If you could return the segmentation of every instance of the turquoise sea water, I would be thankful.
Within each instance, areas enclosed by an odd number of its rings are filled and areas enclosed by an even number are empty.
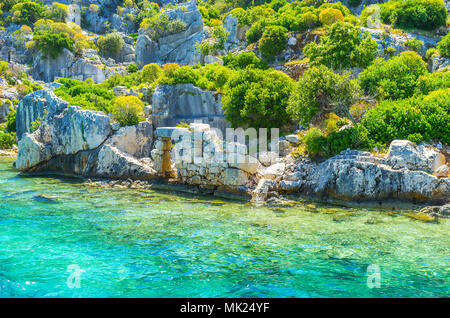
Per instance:
[[[316,209],[300,203],[292,207],[279,209],[265,207],[257,208],[247,204],[218,201],[214,198],[196,198],[147,190],[111,189],[88,187],[74,179],[22,177],[11,167],[12,159],[0,159],[0,297],[448,297],[450,293],[450,220],[443,220],[439,223],[426,223],[412,219],[399,212],[339,208],[317,205]],[[371,263],[380,267],[380,288],[367,288],[367,268]],[[81,269],[80,288],[69,288],[70,264]],[[52,200],[41,195],[52,196]]]

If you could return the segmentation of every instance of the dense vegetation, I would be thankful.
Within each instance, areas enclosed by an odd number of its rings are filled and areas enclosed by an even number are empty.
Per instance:
[[[168,63],[163,65],[149,64],[139,69],[134,63],[123,66],[127,74],[113,75],[99,85],[90,80],[58,79],[62,85],[54,92],[71,104],[112,114],[120,125],[132,125],[141,120],[144,105],[150,103],[152,92],[158,84],[171,85],[191,83],[195,86],[222,94],[222,102],[225,115],[233,127],[281,127],[284,133],[291,133],[298,123],[304,127],[299,133],[301,144],[294,154],[326,157],[336,154],[347,148],[367,149],[384,148],[395,138],[405,138],[415,142],[434,141],[449,143],[450,73],[448,68],[438,72],[429,73],[426,63],[433,57],[450,58],[450,35],[443,36],[436,46],[428,50],[426,56],[422,58],[424,43],[411,36],[401,44],[409,51],[399,52],[384,39],[393,34],[404,35],[404,31],[395,28],[434,35],[435,29],[444,30],[447,22],[447,13],[442,0],[392,0],[378,5],[382,25],[381,50],[369,33],[360,31],[376,14],[374,7],[366,7],[360,16],[356,16],[340,2],[331,3],[321,0],[308,0],[288,2],[284,0],[199,0],[199,9],[209,36],[195,45],[202,57],[199,64],[190,66]],[[0,5],[0,25],[7,27],[15,24],[22,26],[14,31],[15,46],[42,52],[45,57],[56,58],[65,48],[80,56],[85,49],[94,49],[103,57],[117,57],[124,45],[124,38],[115,30],[108,27],[106,33],[98,36],[85,32],[76,24],[66,21],[68,6],[56,2],[50,5],[30,0],[4,0]],[[117,14],[122,16],[127,9],[127,19],[134,21],[140,28],[139,34],[145,34],[154,40],[167,35],[185,30],[186,26],[180,19],[169,19],[165,11],[174,5],[161,6],[147,0],[127,0],[118,2]],[[230,33],[224,28],[223,21],[230,13],[236,17],[249,47],[237,53],[225,50],[225,42]],[[14,85],[22,97],[40,87],[6,64],[0,63],[0,75],[10,85]],[[0,126],[0,143],[7,147],[13,139],[13,110],[4,126]],[[305,69],[292,78],[274,68],[281,69],[305,64]],[[117,85],[133,89],[133,96],[116,96],[112,91]],[[204,64],[206,54],[221,57],[223,64]],[[102,12],[102,7],[92,4],[82,12]],[[359,6],[361,0],[350,0],[349,6]],[[293,59],[285,53],[290,50],[296,51]],[[138,33],[128,34],[136,40]]]

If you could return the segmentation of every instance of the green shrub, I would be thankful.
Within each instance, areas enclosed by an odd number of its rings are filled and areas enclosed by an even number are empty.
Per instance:
[[[139,70],[137,66],[135,65],[137,64],[132,64],[134,63],[130,64],[127,67],[128,74],[129,73],[134,73],[138,71]]]
[[[442,37],[441,41],[437,44],[437,48],[439,51],[440,55],[446,57],[450,57],[450,34],[445,35],[447,36]]]
[[[341,75],[336,73],[322,65],[317,67],[312,67],[307,70],[299,80],[289,100],[288,112],[294,119],[299,121],[302,125],[307,126],[311,123],[319,123],[324,119],[326,114],[333,112],[339,115],[350,117],[349,112],[349,108],[354,101],[358,98],[359,93],[359,88],[355,80],[351,80],[348,73]]]
[[[7,114],[6,121],[6,131],[10,133],[15,132],[16,132],[16,111],[14,108],[10,107],[9,113]]]
[[[446,24],[447,12],[443,0],[392,0],[382,4],[379,4],[381,11],[381,19],[383,23],[392,24],[397,27],[410,28],[417,28],[425,30],[432,30],[437,28]]]
[[[377,106],[369,110],[361,123],[367,129],[372,146],[379,144],[388,144],[395,139],[405,139],[414,138],[412,141],[417,142],[436,139],[446,143],[450,143],[450,121],[448,120],[450,113],[450,88],[435,91],[424,97],[419,96],[397,101],[383,101]],[[422,139],[418,140],[419,133]]]
[[[38,47],[44,55],[45,57],[49,57],[53,59],[59,56],[65,48],[71,51],[74,51],[74,42],[67,34],[63,33],[54,33],[49,30],[42,30],[34,33],[33,40],[35,43],[36,47]]]
[[[299,21],[298,27],[298,31],[305,31],[319,26],[320,24],[319,18],[315,14],[310,11],[308,11],[300,16]]]
[[[123,47],[125,43],[122,37],[119,33],[115,32],[113,32],[100,37],[97,42],[97,45],[101,51],[105,56],[114,57],[115,57],[119,54]]]
[[[11,20],[15,24],[21,25],[25,24],[26,25],[31,26],[38,20],[44,17],[44,12],[45,8],[41,2],[26,1],[20,2],[11,7],[11,13],[13,13]]]
[[[262,69],[266,68],[267,64],[257,57],[254,52],[244,52],[236,55],[231,53],[223,57],[224,65],[233,69],[243,69],[248,67],[251,68],[258,68]]]
[[[426,95],[436,90],[443,88],[450,88],[450,72],[446,71],[437,71],[439,72],[427,73],[419,77],[416,84],[415,90],[415,94],[421,94]]]
[[[148,83],[152,83],[161,76],[163,72],[161,68],[158,64],[154,63],[152,63],[145,65],[142,69],[142,80]]]
[[[278,26],[270,26],[266,27],[259,42],[259,48],[260,50],[266,58],[271,59],[275,58],[279,54],[285,49],[287,42],[287,31],[284,27]]]
[[[287,103],[293,87],[293,80],[283,73],[278,71],[271,70],[265,71],[257,69],[247,68],[236,73],[228,82],[225,89],[225,93],[222,99],[224,114],[233,127],[244,127],[248,126],[256,128],[265,127],[265,128],[282,127],[290,122],[289,116],[286,111]]]
[[[187,25],[182,21],[177,19],[173,20],[170,20],[166,13],[159,13],[155,15],[144,19],[141,24],[141,28],[145,30],[152,39],[157,41],[161,36],[177,33],[184,31]]]
[[[415,36],[414,38],[410,39],[407,39],[403,44],[408,48],[413,51],[418,52],[419,52],[423,45],[424,44],[423,41],[417,40]]]
[[[0,149],[8,149],[12,148],[12,147],[15,142],[15,133],[8,133],[0,132]]]
[[[418,77],[427,73],[426,63],[422,59],[416,52],[411,51],[407,51],[386,61],[382,59],[378,59],[363,72],[360,75],[360,82],[361,86],[367,94],[378,97],[380,99],[400,99],[409,97],[413,95]]]
[[[266,22],[262,21],[257,21],[259,22],[254,23],[249,30],[247,30],[246,34],[246,38],[249,43],[255,43],[261,38],[264,31],[265,25],[266,27]]]
[[[331,8],[327,8],[320,12],[319,17],[319,21],[324,25],[331,25],[339,21],[343,21],[344,17],[341,11],[337,9]]]
[[[192,83],[195,84],[199,78],[198,73],[194,71],[194,69],[190,66],[180,66],[182,67],[177,67],[169,70],[165,70],[164,75],[160,80],[161,84],[171,85]]]
[[[55,89],[54,91],[56,95],[67,101],[71,105],[77,105],[85,109],[98,110],[108,113],[111,112],[111,106],[114,95],[111,89],[104,86],[108,84],[94,84],[73,79],[67,79],[63,78],[58,80],[58,82],[64,85]]]
[[[143,110],[144,104],[138,97],[134,96],[118,96],[114,101],[112,108],[112,113],[114,117],[118,122],[122,126],[130,126],[138,124],[142,119],[141,114]]]
[[[366,67],[374,60],[377,49],[377,44],[368,33],[361,33],[359,28],[347,23],[341,22],[337,22],[331,26],[325,35],[320,38],[320,43],[311,42],[306,45],[304,49],[305,55],[309,58],[312,65],[323,64],[333,69],[338,70],[350,67]]]

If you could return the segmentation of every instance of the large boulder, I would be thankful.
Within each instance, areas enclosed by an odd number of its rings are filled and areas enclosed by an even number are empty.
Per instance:
[[[53,116],[53,115],[61,112],[68,107],[68,103],[55,95],[51,90],[43,89],[34,92],[26,96],[19,102],[16,117],[16,134],[19,141],[24,133],[30,132],[32,127],[32,123],[37,120],[43,120],[45,116]]]
[[[167,10],[162,14],[166,14],[171,21],[177,20],[182,21],[185,25],[184,30],[180,32],[161,36],[159,39],[153,39],[142,29],[139,30],[139,36],[135,47],[136,64],[141,67],[149,63],[157,63],[162,64],[166,63],[193,64],[200,60],[200,55],[195,47],[196,43],[202,40],[203,36],[203,23],[202,18],[197,6],[193,0],[179,5],[173,9]]]
[[[380,200],[393,199],[423,201],[434,201],[439,202],[447,200],[450,194],[450,177],[439,178],[429,173],[422,171],[395,168],[390,165],[390,159],[374,157],[370,153],[352,150],[346,150],[318,165],[304,177],[302,191],[309,194],[344,200]]]
[[[96,148],[102,144],[108,137],[111,133],[110,118],[103,113],[94,111],[84,110],[77,106],[71,106],[59,114],[51,116],[47,116],[38,129],[33,134],[25,133],[19,142],[19,150],[16,163],[16,168],[22,171],[26,171],[58,155],[72,155],[84,150],[91,150]]]
[[[217,128],[224,132],[227,127],[229,127],[222,110],[221,99],[221,95],[211,91],[206,91],[196,87],[192,84],[180,84],[176,85],[159,85],[156,87],[152,97],[152,111],[151,118],[155,127],[170,126],[175,126],[181,122],[191,123],[196,122],[208,123],[211,127]]]
[[[31,73],[34,79],[41,80],[45,82],[51,82],[57,77],[71,77],[70,73],[69,68],[75,61],[75,57],[73,53],[67,49],[64,48],[61,54],[54,58],[49,57],[40,52],[34,57],[33,62],[33,67]]]
[[[414,143],[407,140],[394,140],[391,144],[386,158],[388,162],[392,167],[397,169],[406,168],[410,170],[422,170],[429,173],[433,173],[442,166],[446,164],[446,158],[439,150],[433,147],[425,145],[417,145]]]

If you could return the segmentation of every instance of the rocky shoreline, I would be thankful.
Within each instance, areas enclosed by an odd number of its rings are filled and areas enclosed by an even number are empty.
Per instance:
[[[75,106],[68,106],[50,90],[36,91],[19,103],[17,119],[19,148],[15,165],[18,170],[27,173],[54,173],[79,176],[96,181],[86,182],[92,185],[103,186],[149,188],[243,199],[258,204],[283,204],[287,198],[310,198],[319,201],[349,203],[359,206],[390,207],[410,206],[417,209],[427,205],[445,205],[450,197],[449,152],[445,145],[418,145],[406,140],[396,140],[391,143],[388,153],[384,156],[356,150],[347,150],[320,163],[306,158],[294,158],[290,152],[298,141],[295,134],[281,138],[274,144],[280,152],[268,151],[258,153],[253,156],[247,155],[247,146],[234,142],[224,142],[219,136],[218,131],[205,124],[191,124],[189,128],[173,127],[155,127],[151,121],[144,121],[134,126],[120,127],[102,112],[85,110]],[[31,122],[43,112],[47,115],[36,131],[31,132]]]

